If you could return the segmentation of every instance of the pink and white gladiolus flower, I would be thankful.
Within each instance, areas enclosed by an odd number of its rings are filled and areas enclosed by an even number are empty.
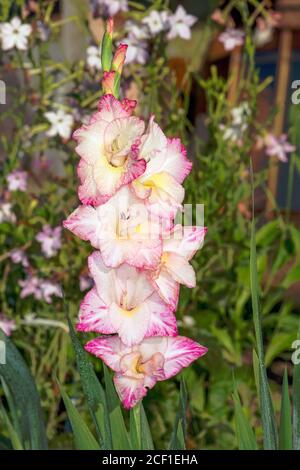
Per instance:
[[[138,156],[138,143],[144,131],[144,124],[141,119],[131,116],[134,107],[134,103],[127,100],[120,102],[111,95],[104,95],[100,100],[97,113],[92,116],[88,125],[81,126],[73,135],[78,144],[75,150],[81,158],[78,168],[78,175],[81,182],[78,192],[82,204],[91,204],[96,206],[105,202],[122,186],[128,184],[139,176],[145,171],[146,162]]]
[[[146,171],[132,182],[132,186],[137,196],[144,200],[150,210],[159,215],[169,217],[174,217],[178,209],[181,209],[184,196],[184,187],[181,185],[185,178],[190,172],[193,164],[188,160],[185,148],[179,138],[168,139],[164,134],[160,128],[154,121],[154,117],[152,115],[146,134],[141,138],[140,154],[147,162]]]
[[[111,62],[112,26],[111,20],[106,28],[102,59],[104,96],[99,101],[98,110],[89,121],[73,134],[77,144],[76,151],[80,157],[78,172],[80,183],[78,194],[81,204],[64,222],[65,227],[83,240],[88,241],[96,250],[88,258],[89,271],[94,284],[81,303],[77,325],[78,331],[99,333],[105,335],[88,342],[86,350],[102,359],[115,373],[114,382],[120,398],[125,408],[134,407],[158,381],[168,379],[206,353],[207,349],[188,338],[179,336],[174,312],[177,306],[180,283],[193,288],[196,283],[195,273],[189,262],[195,253],[203,244],[206,228],[174,225],[176,213],[183,208],[184,190],[182,183],[193,167],[179,138],[167,138],[152,116],[146,129],[143,119],[133,116],[136,102],[131,100],[118,100],[120,77],[125,60],[127,46],[120,44]],[[174,23],[174,28],[181,26]]]
[[[128,186],[121,188],[107,203],[95,208],[90,205],[80,205],[64,222],[64,226],[82,239],[90,241],[92,246],[100,250],[105,265],[109,267],[117,267],[124,262],[132,266],[139,268],[155,269],[158,265],[162,252],[162,241],[163,231],[168,229],[171,222],[163,220],[155,215],[150,217],[146,207],[135,195]]]
[[[142,341],[144,337],[155,336],[173,336],[177,334],[176,319],[171,309],[160,297],[149,282],[146,273],[130,266],[125,264],[116,269],[106,268],[99,252],[94,252],[89,258],[89,265],[90,273],[94,280],[95,286],[86,296],[82,302],[77,329],[81,331],[93,331],[105,334],[118,333],[123,343],[131,346]]]
[[[180,336],[170,337],[166,336],[145,339],[140,343],[130,347],[125,345],[118,336],[97,338],[87,343],[85,349],[92,354],[100,358],[115,372],[114,381],[118,394],[125,408],[129,409],[136,405],[147,393],[148,389],[153,388],[157,381],[165,380],[179,373],[181,369],[188,366],[195,360],[201,357],[207,352],[207,348],[199,344],[188,338]]]
[[[161,260],[157,269],[153,271],[148,271],[148,275],[152,284],[165,302],[170,305],[172,309],[176,309],[179,295],[179,283],[191,288],[196,286],[196,279],[195,272],[192,266],[189,262],[197,250],[201,248],[204,242],[204,238],[207,231],[206,227],[186,226],[177,225],[171,230],[169,238],[163,239],[163,246]]]

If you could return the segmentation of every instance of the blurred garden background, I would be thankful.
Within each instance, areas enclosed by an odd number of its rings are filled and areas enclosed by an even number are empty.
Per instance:
[[[293,343],[298,337],[300,306],[300,91],[300,0],[257,1],[131,0],[0,0],[0,77],[1,81],[0,130],[0,326],[19,350],[31,371],[40,396],[50,448],[72,448],[73,443],[70,425],[57,383],[57,377],[79,412],[89,421],[72,347],[62,294],[62,290],[71,318],[75,323],[82,295],[91,285],[85,261],[92,248],[62,228],[62,222],[78,204],[76,167],[78,160],[71,135],[97,106],[100,97],[102,73],[99,47],[107,18],[113,16],[115,26],[114,42],[129,44],[120,96],[138,100],[138,113],[146,119],[153,114],[168,136],[182,138],[194,167],[185,184],[185,203],[204,204],[207,233],[204,245],[192,261],[197,275],[197,287],[191,290],[182,287],[177,315],[180,322],[180,331],[209,348],[205,357],[183,372],[189,395],[186,442],[188,449],[236,449],[237,444],[233,397],[233,374],[245,413],[255,431],[257,442],[262,443],[262,433],[252,359],[254,343],[249,266],[252,209],[250,160],[254,169],[254,195],[258,275],[260,284],[266,367],[276,414],[280,414],[280,391],[285,367],[291,384]],[[178,407],[179,377],[158,384],[143,401],[157,449],[167,445]],[[0,392],[0,446],[7,449],[9,432],[8,404],[4,384]],[[97,374],[102,381],[102,362],[92,359]]]

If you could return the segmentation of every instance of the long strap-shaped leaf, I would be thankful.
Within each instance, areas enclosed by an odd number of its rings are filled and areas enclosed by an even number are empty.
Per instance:
[[[187,396],[187,391],[184,379],[181,376],[180,391],[179,404],[179,408],[177,413],[169,447],[170,450],[184,450],[185,448],[186,420]]]
[[[143,407],[142,403],[140,401],[134,408],[130,410],[130,437],[132,448],[138,450],[153,450],[154,448],[152,437],[146,414]]]
[[[292,450],[292,433],[291,410],[291,405],[289,395],[288,383],[287,370],[285,369],[282,386],[281,409],[281,414],[279,432],[279,450]]]
[[[233,375],[233,399],[235,419],[236,429],[236,434],[238,446],[239,450],[257,450],[257,444],[254,432],[244,413],[240,400],[235,379]]]
[[[2,422],[5,426],[7,428],[11,443],[12,448],[15,450],[24,450],[21,442],[20,441],[19,436],[12,423],[4,407],[0,401],[0,418]]]
[[[293,446],[294,450],[300,450],[300,361],[298,357],[300,355],[296,353],[296,363],[294,364],[293,379]],[[300,337],[300,333],[298,333],[298,338]]]
[[[259,287],[257,269],[257,261],[256,252],[255,233],[254,202],[253,203],[253,214],[251,235],[250,258],[250,276],[253,318],[255,331],[257,352],[259,363],[260,406],[265,449],[273,450],[277,448],[277,433],[275,417],[271,396],[269,388],[264,360],[263,338],[262,331],[261,310],[259,298]],[[253,190],[253,170],[251,165],[252,185],[252,196],[254,201]]]
[[[117,394],[109,371],[107,367],[103,364],[104,371],[105,385],[106,396],[107,400],[112,436],[113,450],[131,450],[132,448],[124,420],[122,412],[120,405],[120,401]]]
[[[0,329],[0,340],[5,343],[6,363],[0,365],[0,377],[2,377],[9,390],[12,404],[14,408],[13,412],[15,416],[18,416],[20,433],[20,441],[24,449],[37,450],[47,449],[47,441],[44,423],[42,417],[42,413],[39,396],[32,376],[25,362],[19,352],[14,345],[4,333]]]
[[[98,379],[91,363],[88,359],[87,355],[77,337],[70,319],[68,317],[71,338],[75,352],[78,369],[80,376],[83,389],[91,415],[95,424],[101,448],[108,450],[112,449],[111,429],[110,426],[109,414],[105,392]]]
[[[67,412],[71,425],[74,436],[75,444],[77,450],[100,450],[100,447],[96,440],[83,419],[75,407],[62,386],[59,383],[60,390]]]

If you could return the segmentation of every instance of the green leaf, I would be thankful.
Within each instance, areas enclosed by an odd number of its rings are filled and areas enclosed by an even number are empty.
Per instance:
[[[141,403],[139,402],[138,404],[133,407],[130,411],[130,439],[133,449],[137,450],[141,450]]]
[[[154,448],[152,437],[148,422],[145,411],[143,407],[142,402],[139,402],[134,408],[130,410],[130,438],[131,444],[133,449],[149,450],[153,450]]]
[[[112,380],[111,375],[106,365],[104,363],[103,365],[104,375],[106,396],[109,413],[111,413],[115,408],[120,406],[120,401],[116,392],[114,384]]]
[[[87,402],[88,407],[96,428],[101,448],[108,450],[112,450],[112,443],[109,413],[105,391],[99,381],[94,371],[93,367],[74,330],[72,323],[68,317],[70,333],[71,338],[76,357],[77,366],[80,376],[83,389]]]
[[[18,435],[11,422],[8,415],[5,410],[1,403],[0,404],[0,413],[1,421],[3,422],[7,429],[9,434],[12,446],[14,450],[23,450],[23,447]]]
[[[103,364],[105,383],[105,388],[108,407],[109,412],[110,422],[112,433],[112,442],[114,450],[126,450],[131,449],[131,445],[120,405],[120,401],[117,394],[109,371],[105,364]]]
[[[186,420],[187,396],[187,391],[184,379],[181,376],[180,391],[179,404],[179,408],[176,417],[171,439],[169,446],[169,450],[184,450],[185,448]]]
[[[143,406],[141,402],[141,419],[142,445],[142,450],[154,450],[154,446],[151,432],[146,414]]]
[[[272,362],[279,354],[287,349],[289,349],[294,339],[295,335],[295,333],[287,333],[281,332],[283,333],[276,333],[271,339],[266,350],[265,361],[266,366],[269,366]]]
[[[8,389],[11,398],[10,402],[13,409],[10,410],[13,415],[17,417],[18,423],[18,428],[20,431],[19,439],[21,444],[24,449],[37,450],[47,449],[47,441],[44,423],[42,416],[42,411],[39,396],[34,381],[26,364],[19,352],[14,345],[4,333],[0,329],[0,341],[4,341],[6,354],[6,364],[0,364],[0,375]]]
[[[251,238],[250,259],[250,278],[252,302],[253,318],[255,331],[257,351],[259,363],[260,404],[260,407],[264,440],[264,448],[267,450],[275,450],[277,447],[277,433],[275,417],[272,400],[269,388],[264,360],[263,339],[262,332],[261,311],[259,297],[259,289],[257,269],[256,247],[255,240],[255,222],[253,217],[252,222]]]
[[[293,446],[294,450],[300,450],[300,361],[297,357],[295,362],[294,360],[293,381]]]
[[[100,447],[93,435],[87,426],[85,422],[78,412],[62,386],[59,385],[60,391],[63,399],[72,428],[74,436],[75,444],[77,450],[100,450]]]
[[[236,387],[235,380],[234,383],[234,388],[233,397],[234,409],[236,428],[236,434],[238,446],[239,450],[257,450],[257,445],[255,435],[244,413],[240,400]]]
[[[9,439],[4,436],[0,434],[0,451],[5,450],[13,450],[12,444],[11,443]]]
[[[255,237],[256,245],[260,246],[264,246],[267,247],[271,245],[274,240],[278,239],[278,237],[280,233],[280,226],[277,218],[274,220],[269,222],[263,225],[262,226],[257,232]]]
[[[185,445],[185,437],[183,429],[184,425],[184,423],[183,419],[180,418],[178,424],[178,426],[176,436],[176,447],[181,450],[183,450],[186,448]]]
[[[128,433],[125,425],[124,420],[120,406],[117,406],[110,414],[110,420],[112,432],[113,450],[131,450],[132,448],[129,439]]]
[[[300,280],[300,263],[296,263],[290,268],[282,283],[282,288],[283,286],[286,290],[288,288]]]
[[[279,450],[292,450],[292,434],[291,411],[291,405],[289,396],[288,379],[287,375],[287,371],[285,368],[282,386],[281,411],[279,433]]]
[[[255,382],[257,393],[260,401],[260,393],[259,370],[259,360],[256,352],[254,348],[253,351],[253,366]]]

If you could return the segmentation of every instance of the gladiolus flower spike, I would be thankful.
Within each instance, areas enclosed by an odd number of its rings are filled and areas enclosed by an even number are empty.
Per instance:
[[[127,46],[120,44],[112,60],[112,20],[109,19],[102,45],[103,86],[104,94],[99,102],[98,111],[91,116],[89,123],[76,130],[73,136],[77,143],[76,151],[80,158],[77,171],[80,182],[78,193],[81,204],[64,222],[64,226],[80,238],[90,243],[95,250],[88,258],[89,273],[94,286],[86,294],[81,303],[77,325],[77,331],[101,333],[101,336],[88,342],[85,350],[103,360],[114,372],[115,387],[124,407],[133,408],[157,382],[170,378],[208,352],[205,347],[188,338],[178,335],[175,313],[178,301],[180,283],[192,288],[196,283],[196,276],[190,261],[196,251],[202,247],[206,232],[206,227],[173,225],[176,213],[182,210],[184,195],[183,181],[191,170],[192,165],[180,140],[176,138],[167,138],[152,116],[147,127],[142,119],[132,115],[136,105],[135,101],[127,99],[120,101],[117,97]]]

